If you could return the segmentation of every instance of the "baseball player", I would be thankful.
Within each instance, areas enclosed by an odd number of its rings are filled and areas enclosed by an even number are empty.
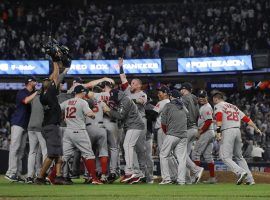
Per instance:
[[[261,132],[251,119],[249,118],[240,110],[234,105],[231,104],[224,101],[224,95],[220,92],[215,92],[212,97],[214,105],[214,115],[216,120],[217,134],[217,139],[220,140],[220,157],[225,164],[232,170],[232,172],[236,174],[238,178],[236,184],[238,185],[242,184],[242,183],[245,178],[248,185],[254,185],[255,183],[252,175],[245,160],[242,155],[242,145],[243,147],[241,136],[240,126],[242,121],[253,127],[257,133],[261,134]],[[232,156],[234,156],[238,164],[232,160]]]
[[[178,169],[177,182],[180,186],[185,184],[186,168],[187,146],[187,115],[188,111],[184,106],[182,101],[180,98],[180,92],[177,90],[173,90],[171,94],[171,101],[165,105],[161,115],[161,124],[165,137],[161,148],[160,155],[162,181],[160,184],[164,185],[165,184],[172,184],[172,182],[169,170],[169,161],[172,156],[172,152],[176,157],[178,161]]]
[[[144,145],[148,151],[147,153],[146,151],[146,162],[147,166],[146,175],[147,182],[152,183],[153,181],[153,164],[152,155],[150,149],[152,148],[151,143],[152,145],[151,137],[147,136],[148,140],[146,143],[147,126],[147,122],[145,114],[145,107],[144,107],[147,101],[147,96],[142,90],[142,83],[140,79],[133,79],[129,85],[129,83],[124,72],[123,67],[123,60],[124,59],[120,58],[118,64],[119,64],[120,72],[120,77],[122,84],[121,86],[123,91],[135,102],[142,117],[143,121],[145,125],[145,131],[144,129],[145,138],[142,137],[143,141],[140,142],[145,143],[145,145]]]
[[[212,183],[212,184],[217,182],[215,177],[214,164],[213,156],[212,155],[213,143],[215,135],[214,131],[213,122],[213,110],[211,106],[208,102],[207,92],[203,90],[200,90],[198,94],[199,103],[201,107],[200,108],[199,113],[200,113],[198,121],[198,127],[197,140],[193,151],[192,152],[192,158],[194,162],[197,166],[200,166],[200,159],[202,154],[205,160],[208,164],[209,174],[210,172],[210,178],[204,183]]]
[[[16,96],[16,109],[12,116],[11,121],[11,139],[9,155],[9,165],[8,170],[5,175],[5,178],[12,182],[25,182],[21,177],[22,164],[22,160],[26,143],[27,135],[25,132],[27,128],[29,122],[31,111],[31,102],[37,94],[35,91],[36,81],[35,77],[31,76],[25,78],[25,88],[19,91]]]
[[[164,143],[165,137],[166,136],[164,133],[161,126],[161,115],[163,111],[165,105],[170,102],[169,98],[170,90],[168,87],[164,86],[160,87],[162,88],[158,88],[158,97],[160,101],[157,103],[153,110],[158,114],[155,124],[155,129],[157,133],[157,140],[159,152],[161,152],[163,141]],[[173,156],[170,156],[169,159],[169,170],[170,176],[173,182],[176,182],[177,174],[177,162]]]
[[[42,123],[44,115],[42,103],[41,105],[40,100],[40,96],[39,94],[34,97],[34,98],[31,103],[31,110],[32,110],[28,126],[29,149],[28,160],[28,165],[27,169],[28,169],[26,181],[26,183],[34,183],[34,179],[33,179],[35,172],[35,165],[37,161],[36,156],[37,158],[38,151],[41,146],[42,157],[44,162],[47,155],[47,151],[45,139],[43,137],[41,133],[42,127]]]
[[[107,135],[109,151],[110,155],[110,162],[109,164],[110,168],[110,172],[108,178],[107,176],[107,180],[109,183],[113,183],[117,178],[118,170],[117,171],[118,166],[119,156],[119,149],[120,141],[122,130],[120,129],[119,128],[117,119],[112,119],[108,116],[104,114],[103,123],[104,121],[104,126],[107,131]],[[116,106],[114,102],[110,101],[110,93],[108,93],[112,90],[113,86],[112,82],[105,81],[100,84],[98,84],[103,92],[97,93],[93,93],[92,96],[98,101],[102,101],[106,103],[112,109],[116,108]]]
[[[197,121],[199,116],[199,106],[197,101],[197,97],[191,93],[192,89],[192,85],[190,83],[186,82],[181,85],[180,91],[182,95],[182,99],[185,106],[188,110],[187,137],[188,137],[187,156],[187,162],[186,162],[188,170],[187,171],[187,183],[191,182],[198,183],[202,175],[204,170],[203,168],[198,166],[191,160],[190,155],[193,142],[196,140],[196,136],[198,131],[197,125]],[[194,180],[191,180],[189,173],[189,169],[193,174],[194,176]]]
[[[63,141],[63,145],[64,157],[63,155],[64,165],[65,165],[73,155],[75,147],[82,152],[82,156],[86,159],[85,160],[86,167],[88,171],[92,178],[92,184],[102,184],[102,182],[96,178],[96,171],[95,156],[93,152],[91,143],[90,139],[86,130],[85,119],[86,121],[86,116],[93,118],[95,115],[89,107],[88,103],[83,99],[86,94],[86,89],[81,85],[79,85],[74,88],[75,97],[66,101],[61,104],[61,110],[65,110],[65,120],[67,124],[67,127],[64,134]],[[68,173],[64,173],[62,177],[66,178],[68,177]]]
[[[114,89],[110,91],[110,100],[114,102],[118,107],[117,111],[113,110],[106,106],[104,108],[104,112],[108,114],[110,117],[118,119],[123,121],[124,127],[127,129],[126,133],[123,146],[124,146],[126,166],[125,169],[125,175],[121,182],[125,183],[130,182],[131,184],[139,182],[144,177],[145,169],[145,150],[144,152],[145,147],[141,141],[144,141],[139,137],[145,137],[144,131],[145,127],[141,115],[140,115],[137,107],[133,101],[121,91]],[[134,167],[134,151],[135,145],[139,151],[137,152],[140,166],[140,172],[135,172]]]
[[[101,167],[101,179],[100,179],[103,183],[107,182],[107,175],[108,155],[107,134],[107,132],[104,126],[103,119],[103,108],[106,104],[103,101],[99,100],[94,99],[96,98],[91,98],[92,102],[93,105],[91,106],[93,111],[95,115],[95,118],[93,119],[89,117],[86,118],[86,128],[93,146],[97,147],[97,150],[100,163]]]

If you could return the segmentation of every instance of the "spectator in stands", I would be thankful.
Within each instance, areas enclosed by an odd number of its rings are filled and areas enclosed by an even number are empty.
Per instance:
[[[0,59],[32,59],[45,58],[40,49],[52,27],[52,34],[61,44],[66,45],[72,50],[72,56],[78,59],[112,59],[121,56],[128,58],[154,58],[159,57],[159,49],[175,49],[183,56],[196,56],[225,55],[251,51],[255,49],[270,49],[269,20],[269,3],[265,1],[220,1],[222,0],[212,1],[203,0],[198,2],[181,0],[176,3],[162,2],[162,6],[158,4],[134,4],[128,3],[117,5],[103,4],[99,6],[92,4],[76,5],[67,7],[63,4],[58,4],[54,2],[45,4],[31,3],[26,4],[22,2],[17,5],[5,0],[1,4],[2,17],[0,21]]]

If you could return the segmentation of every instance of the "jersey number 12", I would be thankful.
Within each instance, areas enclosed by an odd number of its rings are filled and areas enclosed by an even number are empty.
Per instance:
[[[76,111],[76,107],[67,107],[66,110],[66,118],[76,118],[76,114],[75,116]]]

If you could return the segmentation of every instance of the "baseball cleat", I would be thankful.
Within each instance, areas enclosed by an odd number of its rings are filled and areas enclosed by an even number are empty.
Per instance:
[[[121,181],[119,182],[123,183],[126,183],[127,182],[136,176],[135,174],[131,174],[129,175],[125,175]]]
[[[11,182],[18,182],[18,180],[16,176],[17,175],[13,175],[11,176],[6,175],[3,177]]]
[[[115,173],[111,173],[111,175],[110,173],[107,179],[108,183],[113,183],[117,178],[116,174]]]
[[[216,177],[210,177],[208,180],[204,181],[203,182],[203,183],[208,184],[213,184],[217,183],[217,181]]]
[[[239,185],[241,185],[242,184],[244,179],[246,178],[247,174],[246,172],[242,172],[238,177],[239,177],[236,184]]]
[[[70,180],[66,180],[64,177],[60,176],[58,177],[56,177],[55,180],[54,184],[57,185],[70,185],[74,183]]]
[[[86,178],[88,179],[84,179],[84,184],[91,184],[92,182],[92,178]]]
[[[197,184],[200,180],[203,174],[204,168],[200,168],[199,172],[196,173],[198,174],[196,174],[194,183]]]
[[[26,183],[29,184],[33,184],[34,183],[34,179],[31,177],[27,177],[26,179]]]
[[[92,182],[93,185],[102,185],[103,184],[100,180],[96,178],[97,179],[93,179]]]
[[[251,182],[246,182],[245,185],[255,185],[255,182],[253,181]]]
[[[161,185],[165,185],[172,184],[174,183],[170,180],[161,180],[163,181],[158,184]]]
[[[71,178],[64,178],[64,182],[65,184],[63,185],[72,185],[73,184],[73,180],[72,182]]]
[[[129,179],[129,184],[135,184],[141,182],[141,179],[145,177],[142,176],[137,176],[139,177],[135,177],[130,180]]]
[[[46,179],[47,182],[49,182],[49,184],[54,185],[55,183],[55,178],[54,178],[51,176],[47,176]]]
[[[108,181],[107,176],[104,174],[102,174],[100,180],[102,183],[107,183]]]
[[[25,179],[24,179],[19,176],[17,178],[17,182],[20,183],[25,183]]]
[[[39,177],[36,178],[34,183],[38,185],[46,185],[46,180],[43,178],[37,178]]]

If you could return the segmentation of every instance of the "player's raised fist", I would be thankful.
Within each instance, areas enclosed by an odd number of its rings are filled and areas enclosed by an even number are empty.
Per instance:
[[[118,63],[119,67],[122,66],[123,66],[123,58],[119,57],[118,59]]]

